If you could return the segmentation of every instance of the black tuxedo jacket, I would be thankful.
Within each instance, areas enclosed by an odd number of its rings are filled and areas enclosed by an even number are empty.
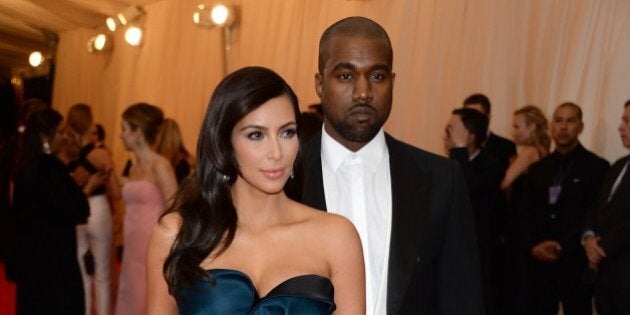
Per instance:
[[[559,257],[573,257],[573,263],[586,264],[583,250],[580,243],[584,222],[588,212],[595,206],[598,192],[605,174],[609,167],[609,163],[579,145],[567,154],[571,156],[567,162],[568,171],[558,173],[558,164],[562,157],[557,151],[531,165],[525,178],[524,197],[520,205],[526,219],[525,240],[528,251],[537,244],[545,240],[556,240],[563,246]],[[554,206],[549,203],[549,188],[558,182],[560,182],[562,189]]]
[[[615,193],[608,202],[608,198],[614,183],[626,162],[630,160],[630,156],[626,156],[614,163],[604,180],[598,198],[598,206],[591,214],[587,223],[587,229],[593,230],[601,238],[600,245],[604,250],[607,256],[600,262],[597,283],[630,288],[630,168],[625,174]]]
[[[477,236],[478,243],[498,243],[499,231],[498,225],[500,214],[500,209],[502,194],[500,187],[504,174],[504,170],[502,164],[496,159],[488,154],[484,149],[480,150],[473,160],[469,162],[469,156],[466,148],[456,148],[449,150],[450,157],[458,162],[462,166],[471,202],[476,224]]]
[[[389,153],[392,201],[392,219],[387,286],[387,314],[435,314],[448,315],[483,314],[483,306],[479,265],[473,217],[461,169],[455,162],[408,145],[386,135],[386,141]],[[321,131],[302,147],[302,155],[303,189],[289,187],[287,194],[315,208],[326,210],[322,172],[321,149]],[[297,175],[294,182],[300,182]]]
[[[494,157],[496,159],[500,161],[506,170],[509,165],[510,161],[512,157],[517,155],[515,143],[507,139],[497,135],[491,132],[485,142],[483,146],[487,153]]]

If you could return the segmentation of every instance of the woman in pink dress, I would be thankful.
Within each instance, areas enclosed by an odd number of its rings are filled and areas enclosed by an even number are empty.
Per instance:
[[[155,106],[144,103],[140,103],[129,106],[123,114],[122,132],[120,136],[127,150],[133,152],[135,160],[131,167],[128,180],[124,185],[122,194],[125,205],[125,214],[123,231],[124,241],[124,247],[117,299],[116,310],[116,315],[130,315],[145,314],[146,280],[146,257],[148,242],[153,227],[166,208],[177,187],[176,177],[169,161],[151,148],[154,143],[161,127],[164,117],[162,110]]]

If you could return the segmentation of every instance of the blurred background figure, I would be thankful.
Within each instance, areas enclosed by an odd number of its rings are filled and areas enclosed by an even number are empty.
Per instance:
[[[511,291],[506,303],[512,307],[513,314],[524,315],[527,308],[526,299],[525,262],[529,256],[529,252],[524,243],[524,213],[519,212],[519,206],[522,202],[524,179],[528,167],[549,154],[551,139],[548,133],[548,120],[538,106],[528,105],[514,111],[512,130],[512,136],[517,148],[517,156],[512,159],[501,184],[501,189],[505,190],[508,199],[507,210],[507,217],[506,248],[507,252],[506,289]]]
[[[108,176],[108,180],[105,184],[98,187],[87,196],[90,207],[90,215],[86,224],[77,225],[77,253],[84,283],[86,315],[92,314],[92,309],[96,310],[95,315],[109,315],[111,302],[111,280],[113,240],[112,214],[110,200],[120,200],[119,186],[115,176]],[[111,155],[102,145],[98,146],[92,143],[92,134],[96,129],[90,106],[85,104],[75,104],[69,110],[67,120],[68,132],[76,137],[71,145],[80,145],[78,156],[68,166],[75,180],[81,185],[85,180],[85,176],[101,172],[110,175],[114,167]],[[67,152],[74,152],[76,148],[70,148]],[[94,303],[91,301],[94,296]]]
[[[94,124],[90,127],[88,135],[88,141],[96,147],[101,147],[105,148],[104,142],[105,136],[105,131],[104,127],[100,124]]]
[[[69,175],[65,164],[55,156],[66,144],[67,139],[61,126],[62,116],[52,109],[42,109],[30,114],[21,140],[14,177],[14,192],[13,196],[16,232],[15,245],[17,296],[17,314],[85,314],[83,286],[77,258],[76,224],[86,223],[89,212],[89,206],[85,196],[104,183],[107,178],[107,174],[99,173],[88,178],[82,190]]]
[[[11,280],[13,279],[11,261],[11,251],[10,246],[15,226],[8,222],[13,222],[11,209],[11,184],[17,152],[19,145],[20,139],[24,132],[27,119],[30,113],[50,107],[42,100],[37,98],[32,98],[25,101],[20,107],[17,114],[17,125],[14,125],[11,132],[0,142],[0,260],[5,261],[6,273],[6,277]]]
[[[187,176],[191,174],[194,169],[195,163],[194,158],[184,146],[182,137],[178,123],[174,120],[170,118],[165,118],[163,124],[156,146],[156,151],[170,161],[171,165],[175,172],[178,183],[181,183]]]
[[[129,169],[129,174],[127,180],[124,184],[122,193],[125,206],[125,215],[123,227],[124,250],[122,260],[115,315],[130,315],[145,314],[146,280],[146,256],[148,243],[152,230],[158,219],[168,206],[171,198],[177,189],[177,180],[170,162],[153,149],[164,120],[163,112],[160,108],[146,103],[137,103],[128,107],[122,114],[123,122],[120,136],[126,149],[134,154],[134,160]]]
[[[323,122],[322,118],[317,113],[310,111],[304,111],[306,112],[301,112],[300,117],[300,124],[299,139],[300,143],[306,143],[310,140],[312,136],[321,131]]]
[[[504,174],[503,164],[493,156],[489,154],[483,146],[488,132],[488,117],[478,110],[467,108],[463,108],[454,110],[446,130],[444,141],[450,158],[456,161],[462,166],[474,214],[480,261],[485,311],[487,315],[494,315],[505,314],[505,311],[501,309],[502,287],[503,258],[499,236],[498,222],[499,216],[498,211],[499,199],[501,195],[500,184]]]
[[[494,133],[488,128],[486,140],[483,142],[482,146],[486,152],[502,163],[505,169],[509,164],[510,160],[516,155],[516,146],[513,142]],[[489,121],[491,117],[491,103],[488,97],[483,94],[477,93],[469,96],[464,100],[463,105],[464,108],[469,108],[474,109],[482,113],[488,117]]]
[[[532,164],[549,154],[551,140],[548,131],[548,120],[539,108],[531,105],[528,105],[515,111],[513,117],[512,136],[517,147],[517,155],[511,162],[500,187],[505,190],[509,189],[519,176],[526,172],[527,168]]]

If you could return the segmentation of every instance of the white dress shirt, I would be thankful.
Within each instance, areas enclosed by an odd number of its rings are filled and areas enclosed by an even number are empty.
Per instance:
[[[350,151],[332,138],[323,129],[321,147],[324,190],[327,210],[332,213],[340,214],[349,219],[355,226],[361,239],[364,257],[366,274],[366,314],[386,314],[387,288],[387,278],[391,225],[392,200],[389,161],[389,156],[385,140],[384,132],[382,128],[375,137],[357,152]]]

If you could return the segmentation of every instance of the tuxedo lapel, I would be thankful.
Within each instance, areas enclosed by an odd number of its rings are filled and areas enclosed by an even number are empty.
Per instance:
[[[409,161],[414,161],[414,156],[406,156],[406,152],[402,149],[394,139],[388,136],[387,143],[389,154],[391,183],[392,187],[392,218],[387,286],[387,314],[396,314],[400,308],[407,291],[414,269],[420,258],[419,253],[420,244],[428,228],[427,224],[430,205],[430,192],[431,174],[423,172],[415,165]]]
[[[628,168],[623,176],[619,185],[616,190],[610,198],[608,203],[612,203],[613,201],[621,196],[625,196],[626,194],[630,193],[630,165],[628,165]],[[606,183],[607,187],[606,192],[611,193],[614,184],[621,171],[622,171],[626,163],[630,163],[630,156],[620,161],[614,171],[612,177],[611,175],[610,181]]]
[[[302,201],[306,204],[321,210],[327,210],[325,199],[322,171],[321,148],[321,132],[320,132],[312,138],[303,148],[304,164],[304,184],[302,194]]]

